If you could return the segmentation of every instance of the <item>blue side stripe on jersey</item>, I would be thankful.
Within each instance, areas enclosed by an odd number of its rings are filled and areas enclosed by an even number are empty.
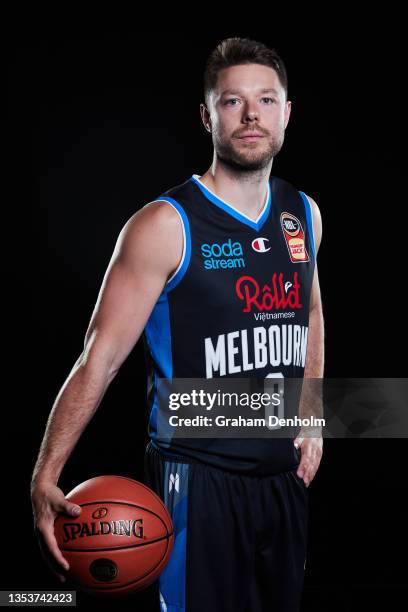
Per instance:
[[[309,201],[305,193],[301,191],[299,191],[304,203],[309,234],[311,238],[310,241],[313,254],[313,258],[316,259],[315,246],[314,234],[313,229],[313,223],[312,219],[311,206]]]
[[[207,187],[197,180],[195,176],[190,177],[200,189],[207,199],[232,216],[241,222],[258,231],[262,228],[269,215],[271,207],[272,197],[271,181],[268,181],[268,195],[267,204],[263,213],[258,222],[252,221],[227,204],[206,188]]]
[[[171,341],[170,321],[168,299],[165,290],[160,295],[145,326],[145,330],[147,342],[155,362],[159,365],[159,375],[166,378],[171,378],[173,366],[172,362]]]
[[[180,214],[183,222],[185,238],[185,250],[183,262],[180,268],[172,279],[167,284],[165,288],[166,291],[171,291],[182,279],[187,270],[191,256],[191,233],[188,218],[182,206],[174,199],[168,196],[160,196],[157,200],[165,200],[175,208]]]
[[[173,365],[171,345],[171,336],[169,314],[169,309],[167,292],[164,290],[159,297],[152,311],[144,330],[148,346],[156,365],[154,367],[154,381],[153,379],[154,390],[153,403],[149,420],[149,432],[152,437],[156,439],[158,427],[157,426],[158,410],[157,401],[157,367],[159,376],[165,378],[172,378],[173,372]]]
[[[174,433],[174,426],[171,426],[162,409],[159,412],[158,403],[158,380],[157,371],[155,367],[153,375],[154,379],[153,383],[154,387],[153,403],[149,420],[148,433],[153,444],[158,448],[162,448],[166,447],[170,449],[172,437]],[[154,443],[160,439],[160,446]]]
[[[148,345],[154,360],[157,365],[158,371],[154,373],[154,396],[153,403],[149,420],[149,431],[152,438],[156,440],[158,429],[158,418],[157,375],[162,378],[173,378],[173,364],[171,340],[171,333],[168,296],[168,292],[172,290],[182,279],[187,270],[191,256],[191,233],[188,218],[182,206],[173,198],[166,196],[161,196],[156,200],[165,200],[176,209],[180,213],[183,223],[185,238],[185,249],[183,261],[181,266],[172,279],[165,286],[157,301],[145,326],[145,333]]]

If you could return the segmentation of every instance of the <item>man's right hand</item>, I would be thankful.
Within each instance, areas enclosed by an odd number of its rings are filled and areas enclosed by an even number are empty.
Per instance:
[[[65,582],[66,578],[62,572],[69,570],[69,565],[67,561],[63,556],[58,546],[54,532],[54,521],[59,514],[64,514],[75,517],[79,516],[81,512],[81,507],[67,500],[64,495],[61,489],[51,482],[39,482],[31,484],[31,497],[34,519],[34,528],[38,538],[41,551],[52,573],[59,578],[61,582]]]

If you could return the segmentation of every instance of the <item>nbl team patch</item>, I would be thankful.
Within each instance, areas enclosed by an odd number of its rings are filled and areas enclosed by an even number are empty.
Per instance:
[[[286,212],[282,212],[280,217],[282,230],[288,249],[291,260],[293,263],[300,262],[309,262],[309,257],[305,245],[305,235],[301,223],[297,217],[290,213]]]

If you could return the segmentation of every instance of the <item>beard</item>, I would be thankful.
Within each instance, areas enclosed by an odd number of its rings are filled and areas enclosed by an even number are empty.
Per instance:
[[[237,139],[223,139],[221,135],[214,133],[213,142],[217,158],[225,165],[236,171],[241,173],[257,171],[264,169],[279,152],[281,150],[284,140],[284,132],[278,136],[267,136],[256,144],[256,146],[241,144],[240,149],[234,144],[241,142]]]

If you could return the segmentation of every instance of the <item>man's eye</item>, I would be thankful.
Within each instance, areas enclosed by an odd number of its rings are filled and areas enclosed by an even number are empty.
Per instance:
[[[234,99],[228,99],[225,103],[225,104],[234,106],[235,104],[233,103],[240,101],[236,98],[232,98]],[[272,98],[268,97],[263,97],[262,100],[267,101],[268,101],[268,105],[270,103],[272,103],[276,101]]]

